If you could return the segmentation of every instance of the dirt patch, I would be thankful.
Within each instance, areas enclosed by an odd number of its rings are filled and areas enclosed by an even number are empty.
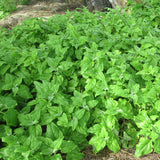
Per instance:
[[[77,3],[73,5],[68,5],[67,3],[63,2],[56,2],[52,0],[53,1],[44,1],[35,3],[34,0],[31,5],[18,5],[17,7],[17,11],[13,12],[9,17],[5,19],[0,21],[0,28],[5,28],[10,29],[26,19],[29,18],[37,17],[38,18],[43,17],[48,18],[54,16],[56,14],[66,14],[64,13],[68,10],[67,9],[71,11],[78,7],[81,7],[80,4]]]
[[[137,158],[134,156],[135,150],[135,148],[130,149],[126,150],[127,149],[121,149],[119,152],[115,154],[106,148],[100,152],[95,155],[93,152],[92,147],[90,147],[86,148],[83,152],[85,154],[85,158],[82,160],[160,160],[160,154],[154,153],[154,152],[145,156],[144,156]]]

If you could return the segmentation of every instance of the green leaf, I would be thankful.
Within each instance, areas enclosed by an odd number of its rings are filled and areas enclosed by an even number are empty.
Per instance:
[[[47,155],[47,156],[52,154],[53,150],[53,140],[49,138],[45,137],[40,137],[40,139],[42,142],[41,148],[40,148],[42,156],[43,155]]]
[[[47,57],[46,60],[48,64],[52,69],[53,70],[57,70],[57,67],[62,58],[61,57],[57,57],[53,58]]]
[[[87,85],[85,87],[86,92],[87,91],[93,89],[96,84],[96,79],[87,79],[87,82],[86,80]]]
[[[15,101],[12,97],[9,96],[5,97],[2,96],[0,99],[0,107],[2,108],[0,108],[2,111],[6,109],[13,108],[17,105],[16,99]]]
[[[103,96],[107,95],[106,94],[106,90],[109,88],[106,87],[105,89],[105,85],[100,81],[97,81],[96,86],[94,88],[95,93],[95,97],[100,96],[98,95]]]
[[[30,151],[28,146],[26,146],[22,145],[24,146],[19,146],[15,149],[15,153],[19,153],[25,158],[23,159],[28,159],[29,156],[31,151]]]
[[[120,150],[120,146],[118,140],[118,138],[114,135],[112,135],[114,134],[110,132],[109,134],[108,132],[109,136],[107,143],[107,147],[115,153],[116,153]]]
[[[81,74],[83,75],[84,74],[85,76],[85,72],[91,68],[92,68],[92,62],[89,58],[85,56],[81,62]]]
[[[63,141],[63,138],[65,137],[59,137],[59,138],[54,141],[53,141],[49,138],[43,138],[42,142],[43,140],[44,142],[41,147],[42,154],[46,155],[50,155],[55,153],[59,150],[60,150],[61,145]]]
[[[18,137],[12,135],[8,135],[10,136],[2,137],[2,142],[5,142],[9,145],[15,145],[18,141]]]
[[[40,120],[41,118],[41,125],[46,125],[52,122],[53,120],[54,118],[55,120],[55,116],[53,116],[53,115],[49,113],[44,113],[46,114],[41,115]]]
[[[3,75],[8,71],[8,69],[12,66],[8,65],[4,65],[1,67],[0,74]],[[9,87],[11,87],[10,85]]]
[[[90,112],[86,111],[82,118],[80,119],[77,127],[76,130],[77,131],[82,134],[87,135],[88,134],[87,131],[87,123],[90,117]]]
[[[55,154],[48,159],[50,160],[62,160],[61,154]]]
[[[123,139],[121,141],[124,148],[128,148],[128,142],[132,140],[132,137],[129,135],[124,131],[123,134]],[[133,146],[132,145],[132,147],[133,147]]]
[[[19,78],[16,78],[13,85],[15,86],[19,86],[22,82],[22,77],[17,77]]]
[[[34,125],[38,123],[40,118],[40,110],[35,110],[30,113],[28,114],[19,114],[18,116],[19,122],[20,120],[20,125],[23,126],[29,126]]]
[[[74,114],[74,115],[78,120],[82,118],[85,112],[85,109],[81,109],[77,110]]]
[[[96,153],[103,149],[106,145],[106,141],[103,137],[97,136],[95,136],[91,138],[89,142],[89,144],[93,146],[93,149],[95,153]]]
[[[133,115],[133,110],[131,104],[127,101],[124,99],[119,99],[118,104],[119,109],[116,111],[123,115],[124,118],[128,119],[132,119],[134,114]]]
[[[131,65],[138,71],[142,70],[143,63],[142,65],[138,60],[135,60],[131,62]]]
[[[153,46],[153,44],[147,43],[143,44],[142,47],[146,49],[147,48],[149,48]]]
[[[18,114],[17,110],[16,110],[12,108],[8,109],[8,110],[6,113],[5,111],[4,118],[5,119],[8,126],[11,126],[16,127],[18,124],[18,117],[17,119]]]
[[[88,101],[88,104],[90,108],[94,108],[98,103],[98,101],[96,100],[92,100]]]
[[[106,113],[110,115],[116,115],[118,113],[118,109],[117,105],[118,107],[118,102],[111,98],[108,98],[106,104],[106,106],[105,106],[107,109]]]
[[[88,147],[88,140],[87,140],[85,135],[82,134],[77,132],[78,131],[72,131],[71,135],[70,133],[70,138],[69,139],[73,141],[80,149],[84,149],[84,148]]]
[[[5,129],[5,125],[0,125],[0,130],[1,130],[0,134],[0,138],[5,137],[6,136]]]
[[[35,137],[43,135],[42,134],[42,129],[40,125],[38,123],[37,125],[31,126],[29,128],[29,133],[31,136],[35,136]]]
[[[12,134],[12,129],[8,126],[4,125],[0,125],[0,132],[1,130],[0,134],[0,138],[8,136]]]
[[[78,125],[78,119],[75,117],[74,116],[71,122],[72,130],[74,131]]]
[[[121,139],[122,147],[127,149],[130,148],[131,148],[135,146],[138,140],[138,136],[137,135],[138,131],[136,129],[131,123],[127,123],[127,128],[123,133],[123,138]]]
[[[160,154],[160,146],[159,148],[160,144],[160,138],[157,138],[154,142],[154,143],[153,147],[155,152],[159,154]]]
[[[112,90],[113,94],[119,97],[121,97],[128,98],[129,96],[129,89],[123,89],[122,86],[114,85],[110,85],[110,89]]]
[[[52,154],[53,152],[53,148],[49,147],[51,146],[46,145],[42,145],[41,150],[41,154],[44,155],[48,156]]]
[[[14,80],[16,78],[12,75],[7,73],[5,76],[5,84],[2,89],[4,90],[8,90],[12,89]]]
[[[76,149],[73,151],[68,153],[66,157],[66,160],[82,160],[84,158],[84,154],[83,153],[79,153],[81,152],[77,149]]]
[[[98,133],[99,134],[101,130],[101,125],[100,124],[97,124],[93,125],[90,129],[89,127],[88,132],[92,133],[93,134],[97,134]]]
[[[18,137],[25,134],[25,130],[24,127],[19,127],[20,128],[16,128],[14,131],[14,134],[18,136]]]
[[[64,62],[61,62],[60,66],[62,70],[65,70],[63,71],[70,69],[73,65],[75,63],[67,61],[62,61]]]
[[[66,113],[63,113],[61,117],[58,118],[58,122],[57,123],[59,126],[68,127],[69,123],[68,124],[68,119]]]
[[[103,139],[104,137],[104,139],[106,142],[109,137],[107,130],[104,128],[106,127],[102,127],[101,130],[100,135]]]
[[[160,100],[157,100],[154,106],[155,109],[159,112],[160,112]]]
[[[130,80],[129,83],[129,88],[130,88],[132,93],[137,93],[139,91],[140,85],[135,83],[134,81]]]
[[[63,153],[67,153],[71,152],[77,148],[77,145],[72,141],[66,141],[64,140],[61,146],[61,152]]]
[[[47,125],[47,127],[46,136],[52,139],[53,140],[57,139],[58,138],[63,136],[63,133],[62,132],[57,125],[56,126],[53,122]]]
[[[53,142],[53,147],[54,149],[52,153],[56,153],[59,149],[60,150],[64,137],[61,137],[57,139]]]
[[[40,160],[44,160],[43,155],[42,156],[41,152],[39,152],[35,154],[31,157],[30,156],[30,160],[38,160],[36,159]]]
[[[20,97],[27,99],[29,99],[33,97],[29,89],[26,85],[21,85],[17,93]]]
[[[69,100],[64,96],[66,95],[60,94],[56,94],[56,96],[54,98],[54,103],[65,106],[66,106],[70,105],[68,103]],[[67,108],[66,107],[66,109],[67,109]]]
[[[112,129],[110,130],[117,129],[118,131],[118,125],[119,127],[118,121],[116,117],[117,116],[110,115],[106,115],[108,116],[104,115],[102,119],[103,121],[101,122],[104,122],[104,125],[108,126],[106,127]]]
[[[101,80],[103,84],[104,83],[105,85],[106,79],[102,71],[98,71],[96,77],[97,75],[97,79]],[[108,85],[104,86],[107,87],[107,86]]]
[[[106,143],[108,140],[109,136],[107,131],[104,126],[102,126],[98,124],[95,125],[87,131],[91,132],[89,133],[93,133],[97,135],[93,137],[92,137],[90,141],[89,140],[89,144],[93,145],[94,149],[95,154],[96,153],[103,149],[105,147]]]
[[[54,97],[54,96],[57,92],[59,88],[59,85],[54,83],[54,81],[50,82],[49,82],[45,80],[43,80],[43,83],[42,83],[35,81],[34,84],[36,88],[37,92],[37,97],[47,99],[51,101]]]
[[[139,111],[139,114],[136,116],[135,116],[134,120],[137,125],[139,128],[144,128],[142,129],[146,128],[148,129],[149,128],[150,128],[152,123],[148,115],[147,114],[147,113],[144,109],[143,111]]]
[[[136,146],[135,156],[138,157],[145,155],[146,155],[152,152],[152,141],[146,137],[141,137],[138,144]]]

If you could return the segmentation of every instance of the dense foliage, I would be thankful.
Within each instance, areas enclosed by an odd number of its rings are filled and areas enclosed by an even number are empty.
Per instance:
[[[131,148],[136,145],[135,157],[150,153],[153,151],[160,153],[160,38],[160,23],[159,25],[160,13],[159,2],[154,0],[152,3],[130,7],[131,13],[123,13],[119,10],[112,10],[107,13],[95,12],[95,14],[89,12],[84,7],[83,12],[67,12],[66,15],[58,15],[48,19],[43,18],[39,19],[35,18],[26,20],[22,25],[17,26],[10,31],[5,30],[1,30],[0,37],[0,143],[0,159],[5,160],[52,160],[61,160],[64,153],[67,160],[75,160],[82,159],[84,155],[80,152],[90,144],[96,154],[106,146],[115,153],[119,151],[121,147],[126,148]]]

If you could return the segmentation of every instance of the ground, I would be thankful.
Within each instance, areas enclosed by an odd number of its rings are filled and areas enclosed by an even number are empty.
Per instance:
[[[20,5],[18,6],[18,10],[12,13],[11,16],[5,19],[0,21],[0,26],[10,29],[23,21],[28,18],[35,17],[43,17],[47,18],[55,15],[56,14],[65,14],[65,12],[67,9],[72,10],[76,8],[77,4],[74,6],[68,6],[66,3],[49,1],[47,2],[40,2],[36,3],[33,1],[34,2],[30,5]],[[102,151],[96,155],[92,152],[92,148],[90,147],[83,150],[84,155],[85,153],[85,158],[82,160],[160,160],[160,154],[152,153],[142,157],[138,158],[137,158],[134,156],[135,148],[130,149],[126,150],[125,149],[121,149],[121,151],[116,154],[110,151],[106,148]]]
[[[47,1],[36,2],[36,0],[33,0],[31,5],[18,5],[17,7],[17,11],[13,12],[10,16],[0,21],[0,27],[1,27],[5,28],[10,29],[23,21],[28,18],[37,17],[43,17],[48,18],[53,16],[56,14],[65,14],[65,11],[70,10],[72,10],[76,8],[80,4],[68,5],[67,3],[63,2],[60,1],[62,0],[56,0],[56,1],[51,0],[46,2]]]
[[[86,149],[82,152],[85,153],[85,158],[82,160],[160,160],[160,155],[155,153],[152,153],[142,157],[137,158],[134,156],[135,148],[130,149],[126,150],[127,149],[121,149],[121,151],[120,151],[116,154],[114,154],[114,153],[110,151],[106,148],[102,151],[96,155],[92,152],[92,148],[90,147]]]

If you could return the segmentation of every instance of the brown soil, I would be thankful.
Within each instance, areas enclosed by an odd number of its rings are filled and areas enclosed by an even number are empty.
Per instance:
[[[67,9],[72,10],[73,10],[78,7],[81,7],[80,4],[70,5],[65,4],[67,3],[61,2],[56,2],[52,0],[53,1],[44,2],[46,1],[35,3],[35,1],[33,0],[33,3],[30,5],[20,5],[18,6],[18,10],[12,13],[11,16],[5,19],[0,21],[0,29],[1,27],[10,29],[23,21],[28,18],[36,17],[40,18],[41,17],[48,18],[53,16],[56,14],[65,14],[65,13]],[[106,148],[102,151],[99,153],[95,155],[93,152],[91,147],[89,147],[82,151],[85,155],[85,158],[82,160],[160,160],[160,154],[152,153],[142,157],[138,158],[137,158],[134,156],[135,148],[126,150],[124,149],[122,149],[116,154],[110,151]]]
[[[160,160],[160,154],[152,153],[145,156],[144,156],[137,158],[134,156],[135,150],[135,148],[130,149],[126,150],[127,149],[121,149],[121,151],[119,151],[119,152],[115,154],[106,148],[102,151],[95,155],[93,152],[92,148],[90,147],[88,148],[87,148],[82,152],[85,154],[85,158],[82,160]]]
[[[68,10],[72,10],[78,7],[81,7],[81,5],[77,3],[73,5],[68,5],[67,3],[63,2],[60,1],[62,0],[52,0],[37,2],[36,4],[36,0],[33,0],[31,5],[18,5],[17,7],[17,11],[14,12],[8,17],[3,20],[0,21],[0,28],[5,28],[10,29],[18,24],[28,18],[36,17],[38,18],[42,17],[47,18],[54,16],[56,14],[66,14],[64,13]]]

